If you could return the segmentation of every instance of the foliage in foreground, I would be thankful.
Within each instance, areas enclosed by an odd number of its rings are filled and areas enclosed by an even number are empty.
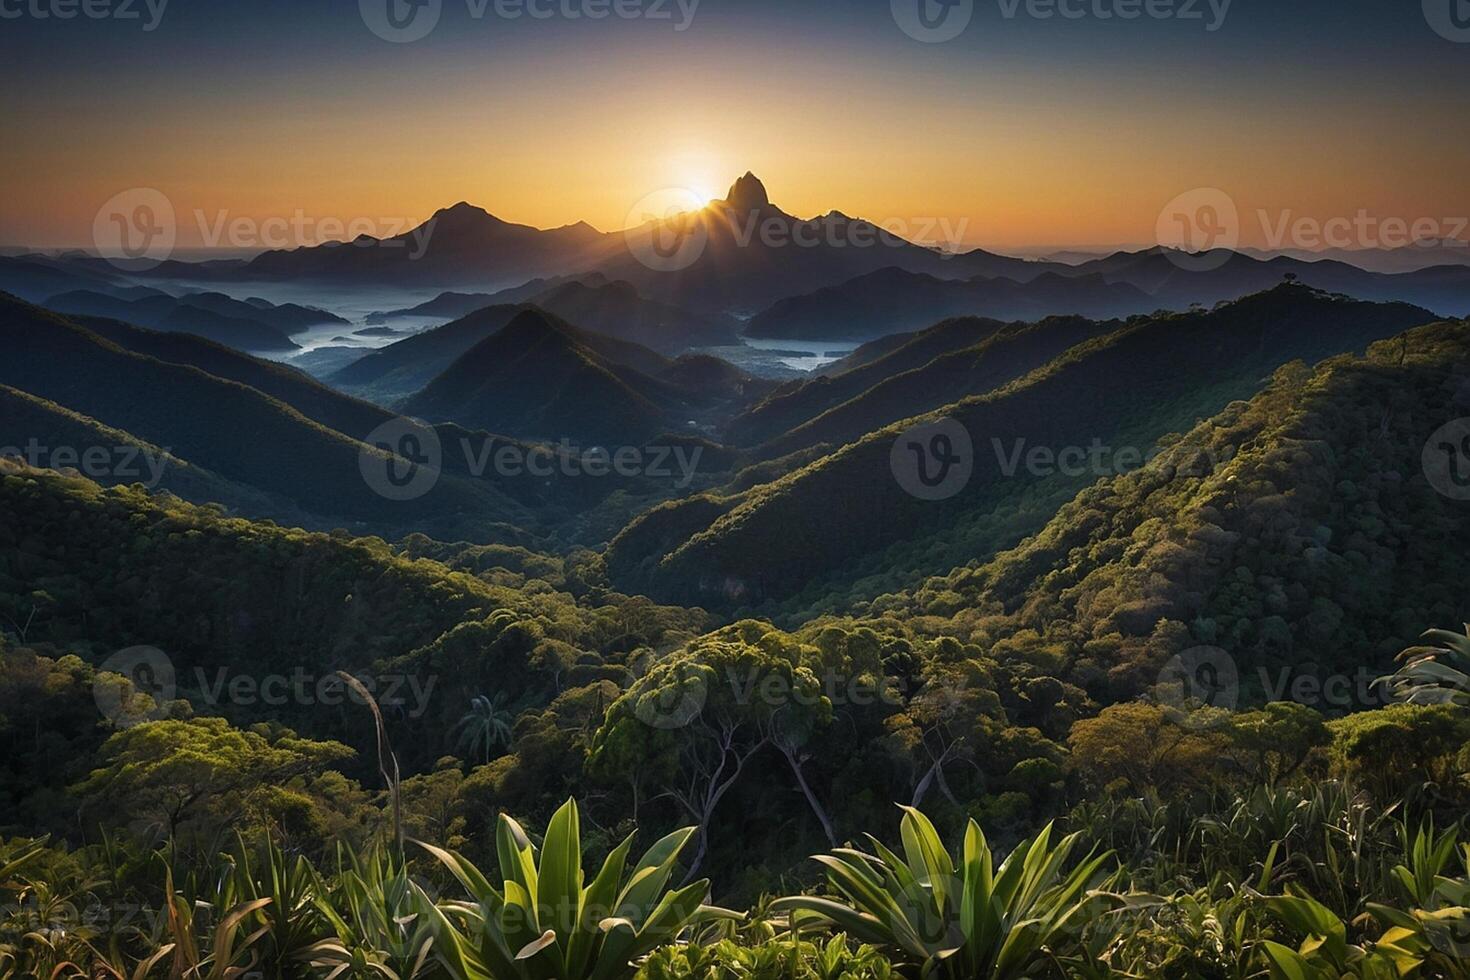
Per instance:
[[[1460,825],[1442,829],[1383,812],[1353,791],[1328,784],[1305,791],[1264,788],[1219,812],[1176,823],[1167,805],[1140,811],[1135,800],[1073,813],[1074,831],[1053,844],[1049,830],[1018,845],[998,865],[979,826],[972,823],[955,858],[924,814],[905,808],[899,854],[870,837],[871,852],[842,847],[818,858],[828,871],[828,895],[778,898],[742,916],[702,906],[709,883],[669,887],[690,830],[662,839],[626,874],[630,840],[618,844],[589,883],[584,881],[577,805],[559,809],[538,849],[521,826],[504,817],[498,842],[503,884],[498,888],[466,858],[433,847],[419,866],[387,847],[356,854],[343,847],[334,872],[268,844],[258,852],[243,842],[216,867],[175,874],[165,853],[148,858],[108,846],[69,856],[39,840],[0,845],[0,977],[133,980],[242,980],[246,977],[401,980],[517,977],[644,980],[887,980],[891,977],[1264,978],[1275,980],[1470,980],[1470,849]],[[1136,832],[1151,839],[1152,863],[1136,857],[1127,841]],[[1117,835],[1121,862],[1097,849],[1103,827]],[[468,898],[439,896],[435,876],[468,892]]]

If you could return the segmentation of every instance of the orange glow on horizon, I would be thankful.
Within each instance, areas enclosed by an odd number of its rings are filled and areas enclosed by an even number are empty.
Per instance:
[[[270,92],[226,92],[205,103],[180,100],[150,104],[140,118],[91,101],[68,113],[28,117],[25,137],[0,149],[6,171],[25,192],[0,200],[0,245],[89,248],[92,221],[102,203],[126,188],[156,187],[179,211],[179,249],[203,248],[219,214],[255,222],[297,215],[320,222],[415,223],[462,199],[507,220],[549,229],[584,221],[603,231],[619,231],[638,202],[659,189],[684,188],[702,201],[717,198],[747,169],[763,179],[773,203],[800,218],[836,211],[880,223],[934,220],[958,231],[959,244],[970,247],[1105,246],[1152,243],[1162,205],[1193,187],[1220,187],[1235,197],[1243,215],[1242,245],[1267,247],[1255,215],[1259,209],[1328,218],[1360,211],[1409,219],[1470,214],[1470,186],[1452,166],[1453,154],[1423,152],[1426,141],[1461,127],[1450,106],[1425,106],[1414,116],[1387,104],[1354,104],[1355,127],[1335,125],[1358,93],[1342,90],[1316,112],[1288,104],[1225,108],[1205,96],[1089,86],[1049,77],[1049,88],[1023,77],[1007,79],[992,99],[977,99],[969,88],[940,86],[919,103],[898,96],[881,74],[832,84],[819,65],[798,64],[751,75],[745,63],[705,66],[699,88],[672,67],[609,63],[583,69],[572,98],[530,75],[514,101],[496,101],[488,78],[483,100],[471,79],[449,100],[424,81],[363,77],[331,108],[289,116],[262,110]],[[1306,147],[1331,177],[1301,163]],[[1364,149],[1361,132],[1375,133],[1372,149]],[[1384,179],[1392,173],[1414,173],[1414,180]]]

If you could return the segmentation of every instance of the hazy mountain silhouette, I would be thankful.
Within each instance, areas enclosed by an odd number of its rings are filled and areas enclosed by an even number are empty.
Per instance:
[[[573,281],[537,296],[531,302],[571,321],[583,328],[641,344],[667,354],[677,354],[691,347],[732,345],[739,342],[738,322],[724,315],[692,313],[663,303],[642,299],[634,285],[625,281],[615,281],[597,287]]]
[[[1414,303],[1444,316],[1461,316],[1470,311],[1470,266],[1442,266],[1394,275],[1373,273],[1342,262],[1327,260],[1307,262],[1287,257],[1259,259],[1237,252],[1219,250],[1199,256],[1189,256],[1161,247],[1134,252],[1121,252],[1074,267],[1071,276],[1100,275],[1109,282],[1130,284],[1149,294],[1158,307],[1181,310],[1196,303],[1208,306],[1272,287],[1290,274],[1309,286],[1372,301]]]
[[[432,299],[414,306],[371,314],[365,319],[369,324],[382,323],[397,317],[428,317],[441,318],[447,322],[491,305],[514,305],[528,302],[554,288],[572,282],[578,282],[600,287],[608,282],[606,276],[596,272],[551,278],[536,278],[517,286],[493,292],[467,292],[445,291]]]
[[[1424,241],[1396,248],[1331,248],[1319,250],[1293,249],[1264,250],[1242,247],[1239,251],[1254,258],[1265,260],[1280,256],[1307,262],[1329,260],[1349,264],[1370,272],[1389,274],[1412,272],[1437,266],[1470,265],[1470,243],[1462,240],[1445,239]]]
[[[655,221],[616,233],[601,233],[584,222],[548,231],[509,223],[465,202],[443,210],[417,229],[390,239],[367,239],[262,254],[244,267],[243,277],[316,279],[383,284],[464,286],[521,283],[534,278],[577,277],[590,272],[633,283],[645,299],[695,312],[759,311],[777,300],[892,266],[949,278],[1003,275],[1021,282],[1040,274],[1052,266],[975,250],[953,255],[899,238],[868,222],[833,211],[812,220],[796,218],[772,204],[763,184],[751,173],[737,180],[725,198],[687,216],[708,239],[702,255],[686,269],[658,272],[638,258],[661,225]],[[942,238],[937,221],[931,228],[915,227]]]
[[[244,277],[307,279],[384,284],[444,285],[517,283],[539,276],[556,276],[592,266],[607,247],[607,236],[584,223],[546,230],[504,221],[482,209],[463,202],[435,213],[428,221],[409,232],[382,240],[365,236],[353,241],[266,252],[250,261],[243,270]]]
[[[298,346],[288,336],[319,324],[347,324],[346,320],[327,311],[291,304],[277,306],[261,299],[237,300],[218,292],[192,293],[177,297],[145,287],[115,290],[110,295],[86,289],[54,295],[44,301],[45,306],[63,314],[112,318],[145,327],[198,335],[240,350],[271,352],[293,350]]]
[[[644,296],[691,310],[756,312],[785,297],[836,284],[891,266],[944,278],[1004,275],[1023,282],[1047,271],[1051,266],[975,250],[953,255],[900,238],[872,223],[834,211],[811,220],[796,218],[773,204],[761,180],[748,172],[734,183],[724,199],[682,216],[653,220],[626,231],[624,247],[598,268],[611,278],[632,281]],[[644,259],[662,246],[685,239],[704,241],[695,258],[682,269],[651,268]]]
[[[73,269],[40,256],[28,255],[21,257],[0,257],[0,290],[33,303],[43,303],[52,296],[69,291],[88,290],[114,295],[126,285],[120,277],[82,268]]]
[[[56,295],[45,301],[45,305],[56,312],[76,316],[92,316],[110,318],[160,330],[194,334],[244,351],[277,352],[299,349],[284,330],[250,316],[232,315],[167,295],[160,294],[134,300],[121,299],[89,291],[79,291]],[[229,301],[236,310],[254,311],[248,304]]]
[[[945,280],[889,268],[838,285],[783,300],[749,320],[746,335],[761,338],[812,339],[862,339],[909,331],[950,315],[972,315],[1033,320],[1049,315],[1074,314],[1102,318],[1152,312],[1159,309],[1185,310],[1196,304],[1209,306],[1267,289],[1291,275],[1307,285],[1372,301],[1416,303],[1441,315],[1458,316],[1470,311],[1470,265],[1442,265],[1399,274],[1373,273],[1343,262],[1320,258],[1309,262],[1283,256],[1264,258],[1222,250],[1198,258],[1160,247],[1091,259],[1065,271],[1050,271],[1022,283],[979,277],[964,281]]]
[[[1123,282],[1108,282],[1102,275],[1066,276],[1048,271],[1022,284],[1005,278],[976,277],[968,280],[946,280],[897,268],[888,268],[812,293],[782,300],[749,321],[745,333],[750,337],[822,340],[868,340],[890,334],[915,331],[951,316],[975,316],[1006,320],[1034,320],[1053,315],[1076,315],[1105,319],[1153,309],[1157,303],[1136,286]]]

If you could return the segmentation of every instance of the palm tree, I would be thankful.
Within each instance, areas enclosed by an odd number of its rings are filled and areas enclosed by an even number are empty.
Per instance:
[[[483,746],[484,762],[489,762],[492,750],[498,745],[509,745],[512,739],[513,714],[504,707],[504,693],[495,696],[493,702],[489,697],[479,696],[472,700],[470,709],[455,726],[456,730],[462,730],[457,744],[471,756],[477,755]]]
[[[1382,679],[1397,700],[1413,704],[1453,704],[1470,707],[1470,624],[1466,624],[1464,635],[1446,630],[1432,629],[1423,634],[1423,640],[1438,642],[1437,646],[1420,645],[1408,648],[1398,655],[1398,659],[1405,662],[1394,674]]]

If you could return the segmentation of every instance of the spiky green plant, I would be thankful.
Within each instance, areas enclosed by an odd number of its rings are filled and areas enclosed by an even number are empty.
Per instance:
[[[471,902],[425,903],[433,930],[435,953],[457,979],[475,980],[615,980],[633,975],[635,960],[676,938],[684,929],[717,918],[734,918],[737,914],[706,906],[710,883],[704,879],[674,890],[666,890],[679,855],[695,829],[682,829],[655,842],[625,879],[631,835],[614,849],[590,884],[584,887],[578,808],[570,799],[552,817],[537,861],[537,850],[520,824],[502,813],[497,830],[497,849],[503,885],[497,889],[471,862],[456,854],[428,844],[419,844],[440,861],[468,891]]]
[[[1433,628],[1422,635],[1423,640],[1437,642],[1437,646],[1421,645],[1408,648],[1397,656],[1404,664],[1393,674],[1379,680],[1388,686],[1395,699],[1413,704],[1453,704],[1470,707],[1470,624],[1466,624],[1464,634]]]
[[[217,905],[226,908],[267,898],[269,902],[247,916],[244,925],[264,927],[257,947],[261,964],[267,974],[285,979],[305,975],[311,947],[325,934],[326,925],[316,901],[321,882],[315,870],[303,855],[288,857],[274,840],[267,839],[257,860],[243,840],[238,838],[238,858],[221,882]]]
[[[433,941],[430,916],[424,914],[425,900],[399,860],[379,847],[360,858],[349,848],[339,848],[339,872],[330,886],[318,890],[316,904],[331,926],[334,935],[311,948],[311,966],[326,971],[326,980],[417,980],[434,975],[441,967],[430,955]]]
[[[923,977],[1012,978],[1024,976],[1047,958],[1077,947],[1082,929],[1111,903],[1097,890],[1112,876],[1104,870],[1112,854],[1090,855],[1069,870],[1068,863],[1080,835],[1072,834],[1053,845],[1050,824],[1033,840],[1021,843],[996,869],[992,852],[978,823],[970,820],[959,861],[951,860],[930,820],[913,807],[905,807],[901,825],[903,858],[869,835],[874,854],[846,847],[815,858],[825,866],[834,897],[795,896],[778,900],[773,907],[791,912],[794,923],[816,919],[919,965]]]

